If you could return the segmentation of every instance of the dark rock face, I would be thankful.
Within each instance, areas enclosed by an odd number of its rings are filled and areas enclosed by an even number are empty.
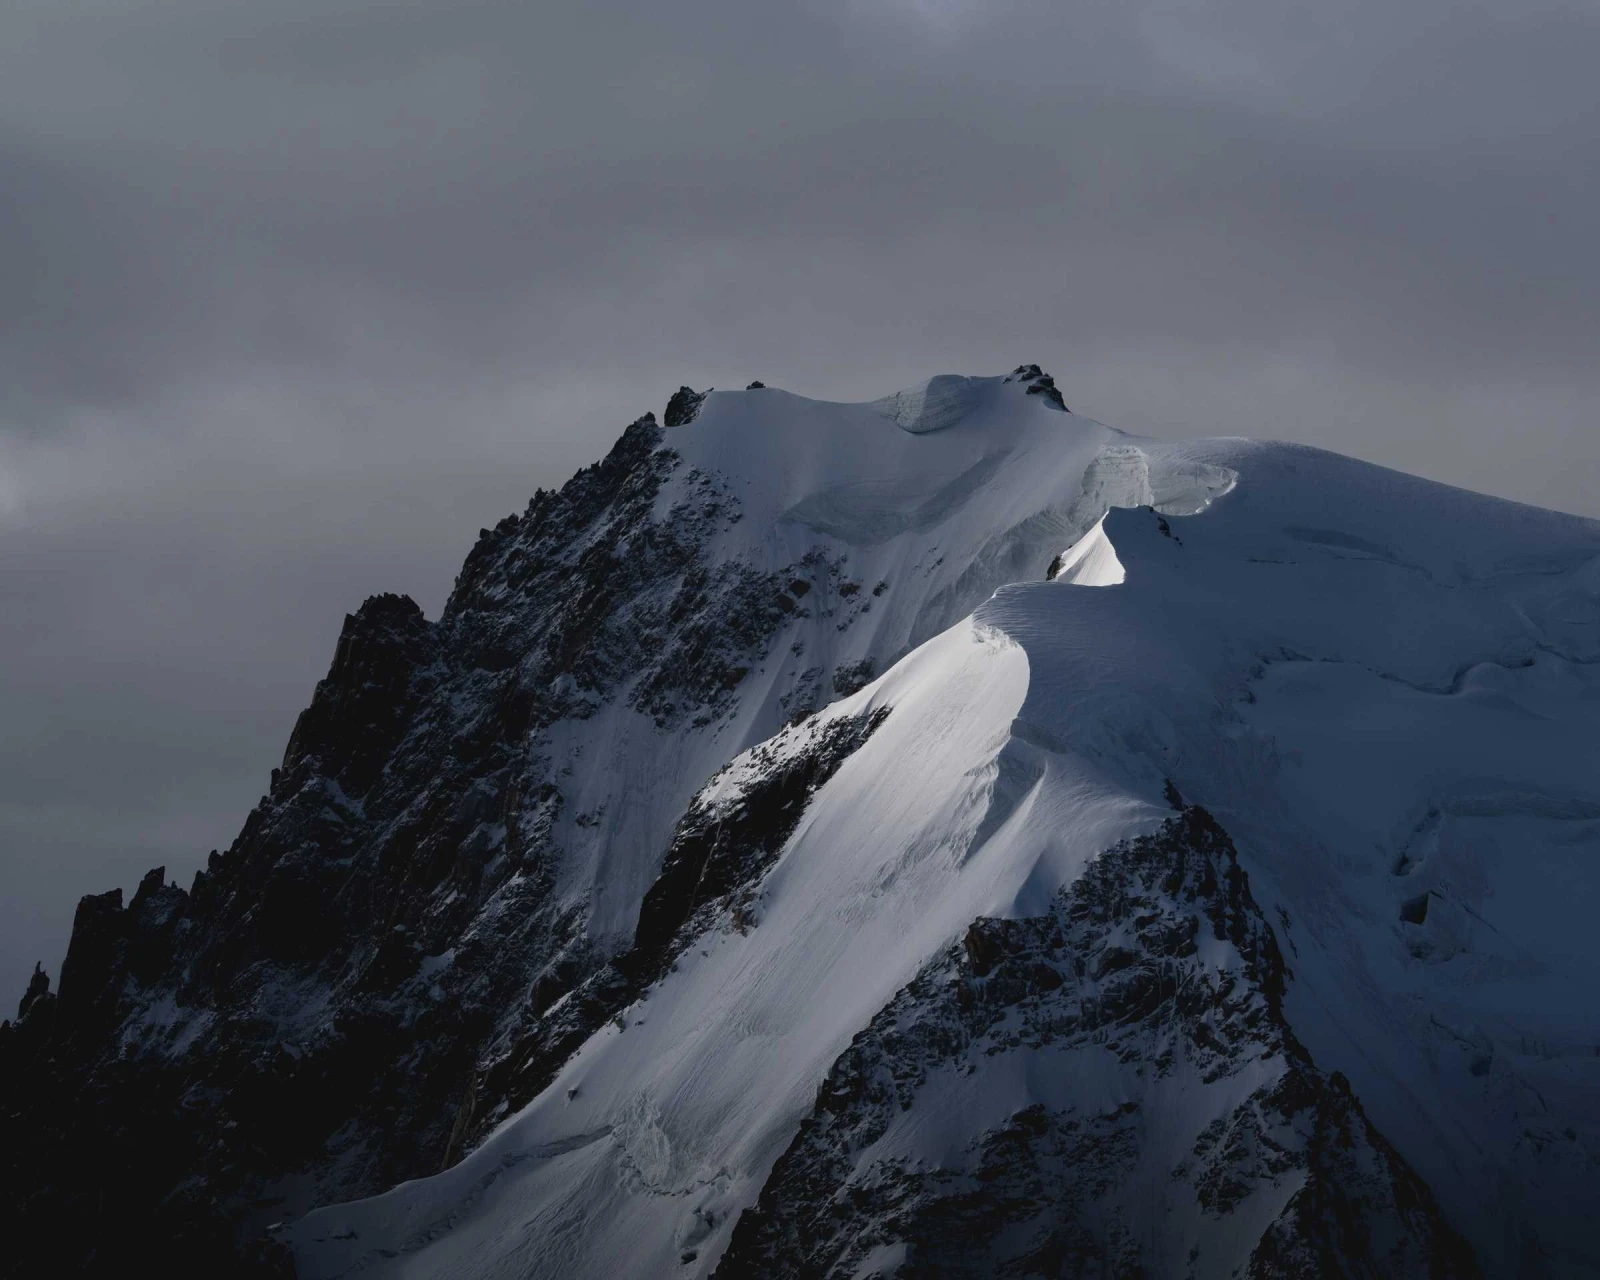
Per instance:
[[[1027,394],[1040,396],[1056,407],[1064,412],[1070,412],[1064,402],[1064,398],[1056,386],[1052,376],[1044,373],[1037,364],[1019,365],[1007,378],[1006,382],[1016,381],[1025,385]]]
[[[644,897],[629,964],[654,968],[670,957],[675,938],[686,942],[705,930],[693,924],[696,913],[718,908],[739,891],[755,885],[766,872],[803,815],[808,799],[887,718],[888,708],[858,717],[839,717],[785,730],[735,763],[740,777],[731,796],[698,797],[678,826],[657,880]]]
[[[1259,1277],[1464,1277],[1478,1274],[1469,1250],[1442,1220],[1431,1193],[1368,1122],[1342,1077],[1320,1072],[1282,1018],[1285,965],[1226,836],[1203,809],[1187,808],[1156,835],[1109,850],[1039,918],[977,921],[884,1009],[839,1058],[753,1209],[741,1216],[718,1276],[954,1275],[1151,1276],[1231,1273]],[[993,1125],[962,1128],[963,1082],[1025,1069],[1053,1080],[1048,1102],[1031,1102]],[[926,1154],[893,1141],[901,1117],[942,1107],[957,1117]]]
[[[31,1010],[43,999],[49,996],[49,977],[44,971],[41,964],[36,964],[35,968],[23,997],[20,1003],[18,1017],[19,1022],[27,1019]]]
[[[669,398],[663,421],[665,427],[674,428],[686,425],[692,422],[698,414],[702,404],[709,392],[697,392],[687,386],[683,386]]]
[[[875,672],[873,661],[869,658],[854,663],[842,666],[835,671],[832,682],[835,693],[842,697],[855,693],[873,679]]]
[[[281,768],[231,848],[213,856],[186,893],[154,870],[125,907],[119,890],[82,901],[57,995],[40,972],[15,1023],[0,1025],[0,1219],[12,1275],[117,1274],[155,1258],[172,1274],[242,1274],[283,1265],[258,1239],[264,1227],[315,1204],[367,1194],[440,1168],[502,1099],[491,1091],[513,1073],[493,1069],[538,1030],[552,1001],[607,966],[587,937],[583,910],[555,901],[555,822],[565,806],[561,774],[539,743],[550,725],[591,717],[604,703],[624,698],[662,727],[710,723],[729,708],[787,612],[778,602],[800,565],[770,577],[706,556],[707,538],[741,515],[718,479],[691,474],[664,518],[653,511],[664,482],[682,467],[649,414],[630,426],[607,457],[480,536],[437,623],[402,596],[375,596],[346,620],[329,672],[295,726]]]
[[[437,655],[436,636],[418,606],[407,597],[385,594],[369,598],[348,621],[340,637],[328,676],[319,683],[311,705],[300,715],[287,745],[281,774],[312,768],[351,794],[366,794],[403,736],[427,686],[413,677]]]

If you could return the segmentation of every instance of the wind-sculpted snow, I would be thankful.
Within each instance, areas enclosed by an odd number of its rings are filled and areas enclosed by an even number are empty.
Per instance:
[[[1115,586],[1125,581],[1126,570],[1117,556],[1115,548],[1105,534],[1102,522],[1054,560],[1047,574],[1047,580],[1061,582],[1066,585],[1089,586]]]
[[[876,403],[879,411],[902,429],[912,434],[924,434],[940,430],[958,423],[975,405],[981,385],[977,380],[959,375],[937,375],[917,387],[896,393]]]

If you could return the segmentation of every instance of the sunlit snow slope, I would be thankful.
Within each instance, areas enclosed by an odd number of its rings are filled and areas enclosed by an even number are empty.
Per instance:
[[[754,805],[761,785],[847,723],[865,725],[802,795],[781,841],[670,918],[673,939],[622,972],[639,978],[539,1094],[456,1167],[372,1199],[318,1210],[285,1230],[304,1274],[433,1277],[820,1274],[1018,1270],[1052,1274],[1302,1274],[1337,1246],[1353,1274],[1472,1274],[1458,1232],[1488,1275],[1588,1275],[1600,1270],[1600,988],[1592,941],[1600,877],[1600,526],[1448,488],[1310,449],[1229,440],[1172,444],[1131,438],[1055,409],[1014,381],[956,378],[870,406],[821,405],[771,390],[715,395],[666,439],[687,464],[674,486],[712,476],[740,498],[742,518],[718,532],[718,553],[777,567],[826,545],[858,588],[808,619],[758,674],[775,693],[750,700],[750,737],[778,731],[777,697],[808,670],[910,651],[883,675],[716,775],[675,845],[719,868],[720,828]],[[593,873],[596,918],[626,932],[658,863]],[[596,776],[618,813],[630,782]]]

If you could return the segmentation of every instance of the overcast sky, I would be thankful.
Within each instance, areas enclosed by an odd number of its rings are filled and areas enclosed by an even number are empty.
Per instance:
[[[1302,440],[1526,501],[1600,516],[1600,12],[1593,1],[1344,0],[1336,5],[1260,0],[818,0],[788,5],[729,0],[16,0],[0,9],[0,992],[9,1013],[35,958],[57,973],[77,896],[134,882],[156,863],[182,882],[239,828],[329,658],[344,613],[376,590],[408,591],[435,615],[476,532],[602,452],[623,425],[679,385],[768,383],[825,398],[871,398],[938,371],[993,373],[1033,360],[1055,374],[1074,410],[1152,435],[1245,434]]]

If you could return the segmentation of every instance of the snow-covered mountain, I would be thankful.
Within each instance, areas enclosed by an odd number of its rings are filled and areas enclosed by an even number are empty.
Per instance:
[[[375,597],[353,617],[260,807],[187,894],[153,872],[134,899],[85,899],[57,997],[40,981],[0,1040],[0,1091],[19,1218],[94,1224],[77,1238],[103,1264],[177,1239],[184,1260],[221,1259],[272,1224],[255,1260],[305,1276],[924,1275],[1588,1275],[1600,1270],[1600,1004],[1587,930],[1600,895],[1600,524],[1484,498],[1309,449],[1232,440],[1172,444],[1134,438],[1069,413],[1049,377],[1027,365],[1004,379],[948,376],[866,405],[824,404],[768,388],[674,395],[662,422],[637,421],[605,460],[481,537],[437,623],[399,597]]]

